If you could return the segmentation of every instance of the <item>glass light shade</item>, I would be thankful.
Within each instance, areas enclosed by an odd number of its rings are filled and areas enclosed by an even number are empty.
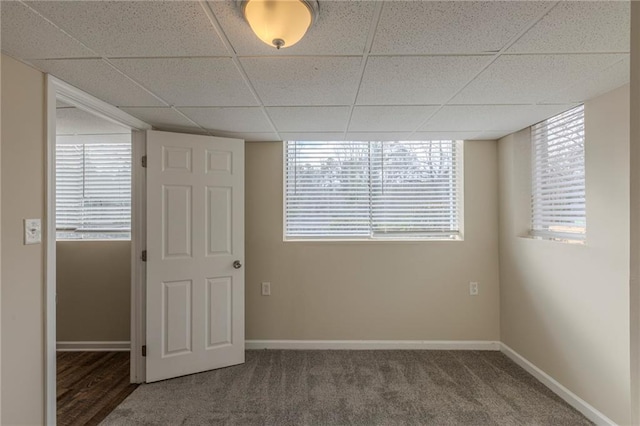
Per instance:
[[[312,12],[307,4],[300,0],[247,0],[244,6],[244,14],[250,26],[256,35],[265,43],[278,49],[292,46],[299,42],[313,22],[313,17]]]

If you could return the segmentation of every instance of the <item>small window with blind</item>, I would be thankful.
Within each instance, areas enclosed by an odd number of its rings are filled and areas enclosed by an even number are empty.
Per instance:
[[[285,240],[403,240],[428,239],[457,240],[462,238],[461,226],[462,200],[462,142],[448,141],[430,141],[312,142],[290,141],[285,143],[285,216]]]
[[[531,236],[559,240],[576,241],[584,240],[586,235],[585,186],[585,151],[584,106],[582,105],[532,126],[532,207]]]
[[[62,240],[77,239],[131,239],[131,143],[102,143],[70,144],[58,143],[56,147],[56,224],[57,238]]]

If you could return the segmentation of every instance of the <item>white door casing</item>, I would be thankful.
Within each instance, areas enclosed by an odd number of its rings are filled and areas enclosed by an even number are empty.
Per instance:
[[[244,363],[244,268],[234,268],[234,261],[244,262],[244,141],[232,139],[154,131],[147,131],[147,334],[146,381],[151,382],[237,364]]]

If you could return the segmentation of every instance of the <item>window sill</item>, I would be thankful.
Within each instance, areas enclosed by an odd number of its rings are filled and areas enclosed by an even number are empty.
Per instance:
[[[396,238],[372,239],[347,239],[343,238],[329,239],[288,238],[283,239],[283,243],[311,243],[332,244],[330,243],[341,244],[345,243],[350,244],[385,244],[383,243],[391,244],[422,243],[436,243],[459,242],[463,242],[465,238],[461,237],[456,238],[410,238],[400,239]]]
[[[74,239],[58,238],[57,237],[56,242],[129,242],[132,240],[129,238],[125,238],[117,239],[119,238],[103,239]]]
[[[520,238],[531,240],[537,240],[553,242],[581,246],[586,246],[586,239],[573,238],[564,236],[548,236],[532,235],[528,234],[526,235],[521,235]]]

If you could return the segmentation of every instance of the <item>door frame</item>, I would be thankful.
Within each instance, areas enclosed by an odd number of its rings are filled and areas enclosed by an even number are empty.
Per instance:
[[[146,211],[145,192],[146,180],[141,160],[146,151],[146,130],[151,130],[151,126],[119,109],[76,88],[51,75],[46,74],[46,129],[45,198],[46,207],[44,224],[45,264],[45,325],[44,394],[45,425],[56,425],[56,236],[55,195],[56,99],[60,99],[82,110],[114,123],[130,128],[132,132],[132,219],[131,242],[131,335],[130,339],[131,369],[131,383],[141,383],[145,380],[144,359],[140,349],[145,341],[145,292],[146,268],[140,256],[146,245]]]

